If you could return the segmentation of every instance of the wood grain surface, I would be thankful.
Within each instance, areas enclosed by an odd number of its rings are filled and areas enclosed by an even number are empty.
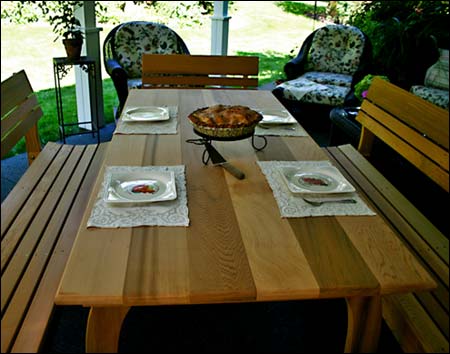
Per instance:
[[[187,139],[197,138],[186,116],[196,109],[215,104],[243,104],[255,109],[279,109],[283,108],[270,92],[241,90],[131,90],[127,102],[128,106],[169,105],[178,106],[178,135],[114,135],[105,160],[105,165],[185,165],[190,227],[150,227],[107,229],[87,229],[86,224],[103,179],[102,170],[93,191],[68,262],[56,299],[56,304],[78,304],[87,306],[136,305],[230,302],[365,296],[432,288],[435,283],[379,216],[359,216],[282,218],[272,192],[256,161],[263,160],[329,160],[310,137],[267,137],[268,145],[262,152],[255,152],[251,145],[251,139],[229,142],[213,142],[216,149],[230,162],[245,173],[246,179],[238,180],[219,167],[202,164],[201,157],[204,147],[187,143]]]

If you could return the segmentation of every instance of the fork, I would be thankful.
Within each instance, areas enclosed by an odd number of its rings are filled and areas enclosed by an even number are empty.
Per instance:
[[[293,131],[297,129],[294,127],[284,126],[286,127],[282,127],[281,129],[286,130],[291,130]],[[262,124],[258,124],[259,127],[263,129],[269,129],[272,127]]]
[[[320,206],[325,203],[346,203],[353,204],[358,202],[356,200],[351,198],[341,199],[331,199],[314,200],[306,198],[303,197],[302,199],[306,202],[314,206]]]

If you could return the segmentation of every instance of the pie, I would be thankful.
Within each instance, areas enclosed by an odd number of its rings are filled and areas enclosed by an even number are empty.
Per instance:
[[[225,105],[219,104],[212,106],[198,109],[190,114],[188,117],[196,130],[201,133],[211,136],[220,137],[238,137],[243,135],[252,134],[257,123],[263,119],[263,117],[260,113],[253,110],[248,107],[239,105]]]

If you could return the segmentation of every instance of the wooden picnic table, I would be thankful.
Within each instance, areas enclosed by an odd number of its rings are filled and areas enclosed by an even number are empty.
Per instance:
[[[123,319],[131,306],[275,301],[329,298],[346,298],[348,307],[348,329],[345,351],[376,351],[381,323],[381,295],[434,288],[434,282],[380,216],[338,216],[282,218],[272,191],[256,161],[296,160],[301,161],[329,160],[327,156],[310,137],[268,137],[266,149],[256,152],[249,139],[229,142],[214,142],[214,146],[230,162],[245,173],[245,179],[240,180],[218,167],[202,164],[202,148],[185,141],[198,138],[187,118],[188,114],[197,109],[219,103],[245,105],[253,108],[284,109],[269,91],[247,90],[156,89],[131,91],[125,108],[140,106],[178,106],[178,134],[162,135],[114,135],[82,221],[55,300],[57,305],[81,305],[91,307],[87,330],[86,348],[88,352],[103,351],[117,351],[119,334]],[[103,181],[105,166],[148,166],[186,165],[185,171],[190,224],[184,227],[87,228],[87,222]]]

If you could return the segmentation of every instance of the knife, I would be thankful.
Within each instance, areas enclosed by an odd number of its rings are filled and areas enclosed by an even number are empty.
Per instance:
[[[245,174],[234,166],[225,160],[221,154],[208,142],[205,142],[205,146],[211,159],[212,163],[216,166],[221,166],[231,174],[235,177],[239,179],[243,179],[245,178]]]

